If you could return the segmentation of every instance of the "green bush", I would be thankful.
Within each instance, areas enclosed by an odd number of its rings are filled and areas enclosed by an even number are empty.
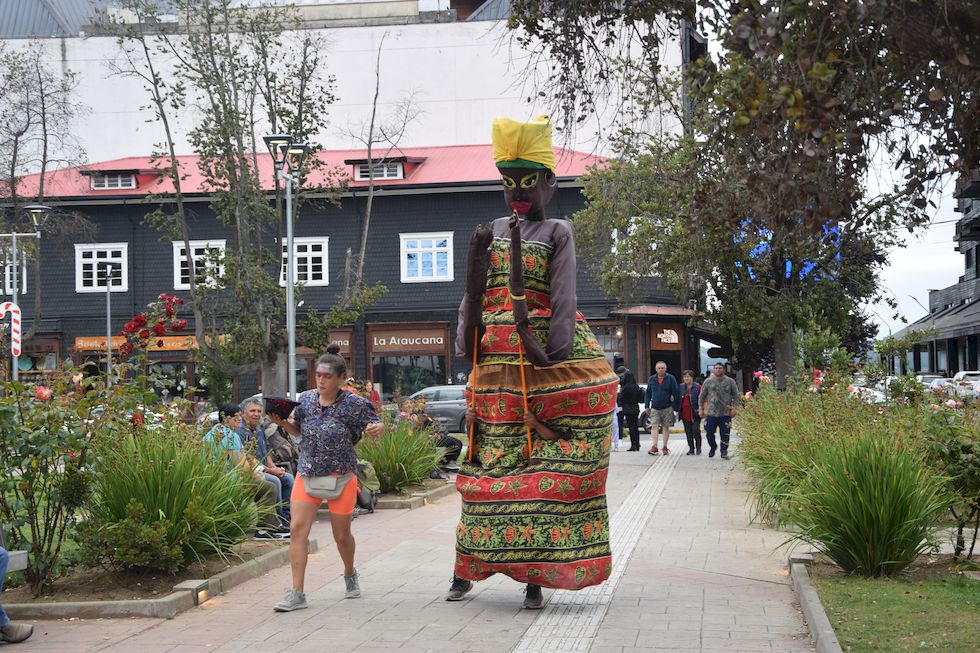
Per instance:
[[[172,572],[214,554],[224,555],[242,539],[259,517],[251,479],[216,462],[216,450],[204,443],[192,428],[170,422],[162,428],[142,436],[134,435],[114,439],[102,453],[94,486],[89,518],[79,526],[78,531],[86,561],[113,569],[144,568]]]
[[[931,539],[938,521],[949,505],[950,499],[944,478],[935,474],[920,453],[901,440],[894,439],[877,429],[869,429],[852,437],[842,447],[825,447],[819,451],[803,481],[784,504],[787,521],[796,525],[800,530],[792,538],[809,543],[826,555],[845,571],[871,577],[890,575],[903,569],[920,554],[932,547]]]
[[[851,434],[858,432],[877,417],[876,408],[847,398],[838,387],[824,392],[777,392],[771,386],[763,385],[758,394],[749,400],[736,419],[740,435],[739,454],[756,483],[755,494],[755,516],[765,522],[776,524],[784,523],[782,509],[787,499],[807,475],[818,452],[826,448],[840,448]]]
[[[390,426],[383,435],[377,438],[365,438],[358,445],[358,457],[368,460],[373,465],[381,484],[381,492],[396,492],[409,485],[416,484],[427,478],[430,472],[437,467],[439,459],[445,453],[435,445],[432,431],[427,429],[416,430],[410,422],[404,421]]]
[[[963,411],[952,410],[945,408],[930,411],[932,428],[928,433],[927,451],[931,462],[947,480],[954,498],[949,508],[956,525],[954,540],[954,559],[972,558],[980,525],[980,406],[974,406]]]

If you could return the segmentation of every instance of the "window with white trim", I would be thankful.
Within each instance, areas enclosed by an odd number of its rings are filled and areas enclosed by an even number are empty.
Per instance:
[[[2,266],[3,281],[2,288],[3,295],[11,296],[13,292],[13,277],[12,273],[13,267],[12,262],[11,249],[4,252],[6,256],[6,264]],[[26,258],[24,251],[18,250],[18,294],[22,296],[26,294],[27,288],[27,279],[28,271]]]
[[[225,270],[223,261],[226,244],[224,239],[216,240],[191,240],[190,244],[196,283],[213,287],[217,285]],[[173,241],[173,273],[175,290],[190,290],[190,274],[184,241]]]
[[[373,168],[375,180],[381,180],[404,179],[404,171],[403,164],[399,162],[375,162],[372,167],[365,163],[355,165],[355,180],[369,180],[371,175],[371,169]]]
[[[118,189],[133,189],[137,187],[135,174],[130,173],[108,173],[104,174],[95,174],[91,175],[91,186],[93,190]]]
[[[128,243],[100,243],[96,244],[75,244],[75,276],[77,293],[105,292],[107,280],[111,275],[111,292],[128,292]]]
[[[438,233],[400,233],[401,282],[406,283],[439,282],[452,281],[454,277],[453,264],[453,232],[442,232]]]
[[[296,237],[294,241],[294,259],[295,279],[296,283],[311,286],[329,286],[328,249],[329,237]],[[282,248],[282,260],[280,278],[280,286],[286,286],[287,255],[287,244],[283,241]]]

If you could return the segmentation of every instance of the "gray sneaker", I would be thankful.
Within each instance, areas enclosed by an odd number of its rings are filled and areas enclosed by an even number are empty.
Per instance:
[[[345,587],[345,598],[359,598],[361,595],[359,584],[359,578],[356,570],[350,575],[344,575]]]
[[[305,593],[294,589],[289,589],[284,598],[274,606],[274,610],[278,612],[287,612],[299,609],[303,609],[308,607],[306,599]]]

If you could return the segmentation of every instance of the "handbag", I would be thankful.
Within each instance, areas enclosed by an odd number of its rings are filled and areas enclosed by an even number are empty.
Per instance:
[[[354,474],[350,472],[342,475],[334,475],[314,476],[303,478],[304,486],[307,493],[316,498],[328,500],[333,500],[338,499],[343,492],[347,484],[354,478]]]

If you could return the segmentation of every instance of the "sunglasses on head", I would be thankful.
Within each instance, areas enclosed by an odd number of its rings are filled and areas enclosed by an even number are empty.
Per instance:
[[[320,378],[330,379],[334,378],[338,376],[332,369],[326,366],[321,366],[316,369],[315,373],[315,377]]]

